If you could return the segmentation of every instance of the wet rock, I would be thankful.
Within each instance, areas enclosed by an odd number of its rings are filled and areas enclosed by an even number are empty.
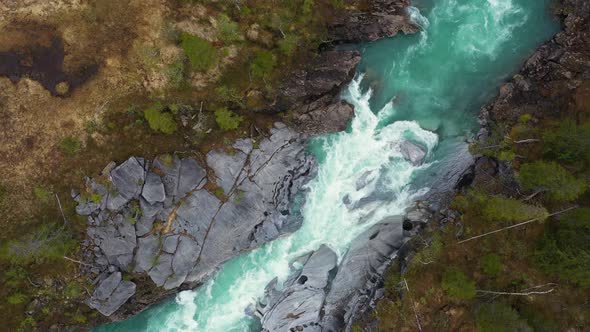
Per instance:
[[[361,43],[374,41],[386,37],[392,37],[396,35],[400,32],[407,34],[419,31],[419,27],[412,23],[407,14],[406,9],[410,4],[410,0],[373,0],[368,2],[368,6],[365,10],[353,9],[348,10],[345,14],[337,18],[328,30],[330,38],[335,44],[348,43]]]
[[[426,149],[419,145],[409,140],[404,140],[400,145],[400,150],[404,158],[408,161],[414,165],[418,165],[422,163],[426,156]]]
[[[328,285],[332,272],[336,269],[337,255],[329,248],[323,245],[310,255],[306,255],[297,260],[300,262],[305,261],[302,269],[294,272],[292,276],[285,282],[283,291],[276,291],[276,279],[270,282],[266,289],[266,297],[259,302],[256,311],[260,317],[262,325],[264,331],[320,331],[321,311],[326,294],[325,289]]]
[[[323,331],[342,331],[350,328],[359,307],[367,307],[368,302],[381,285],[383,274],[389,263],[403,243],[402,217],[390,217],[368,229],[355,239],[339,266],[338,271],[332,282],[323,307],[324,315],[322,322]]]
[[[90,307],[96,309],[104,315],[109,316],[122,306],[129,298],[135,294],[136,286],[133,282],[122,280],[121,272],[115,272],[99,283],[92,296],[87,302]]]
[[[309,105],[307,105],[298,111],[298,114],[295,119],[295,122],[301,131],[317,135],[345,130],[348,124],[354,116],[354,109],[351,105],[344,101],[338,101],[326,106],[320,106],[314,109]]]

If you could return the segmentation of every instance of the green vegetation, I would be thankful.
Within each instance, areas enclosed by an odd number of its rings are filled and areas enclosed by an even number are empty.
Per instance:
[[[220,35],[220,39],[225,43],[228,44],[232,42],[240,40],[242,37],[239,27],[238,23],[232,21],[226,14],[222,14],[218,16],[218,30]]]
[[[218,125],[221,129],[226,131],[229,130],[234,130],[238,128],[240,124],[243,120],[243,117],[238,115],[224,107],[225,108],[220,108],[215,111],[215,119]]]
[[[271,74],[277,63],[275,56],[270,51],[264,50],[259,52],[250,65],[250,69],[253,76],[257,78],[266,78]]]
[[[559,222],[550,224],[546,229],[544,234],[540,240],[535,255],[537,262],[541,269],[547,273],[557,275],[561,278],[586,288],[590,286],[590,208],[582,208],[565,213]]]
[[[577,199],[586,189],[586,184],[582,181],[577,179],[561,166],[555,162],[535,161],[535,162],[524,164],[520,169],[518,180],[525,190],[544,192],[546,196],[551,200],[558,201],[571,201]]]
[[[471,191],[468,195],[455,197],[454,206],[461,211],[475,214],[489,222],[520,222],[532,219],[538,218],[542,220],[547,218],[548,214],[547,210],[543,207],[527,204],[515,199],[505,197],[500,195],[490,196],[484,193],[475,191]]]
[[[500,302],[494,302],[492,303],[485,303],[477,310],[476,317],[476,324],[479,331],[484,332],[502,332],[525,331],[530,330],[524,320],[519,317],[518,312],[508,305]]]
[[[79,139],[72,137],[66,137],[60,141],[60,147],[67,155],[72,156],[76,155],[81,149],[82,147],[82,143]]]
[[[160,132],[166,134],[172,134],[177,130],[177,126],[172,114],[164,111],[160,105],[156,105],[144,110],[144,116],[152,130]]]
[[[444,272],[442,278],[441,286],[444,291],[450,296],[459,299],[470,299],[474,297],[476,293],[475,290],[475,283],[471,280],[459,269],[455,267],[448,267]]]
[[[502,265],[500,257],[497,254],[491,253],[484,256],[481,261],[482,271],[487,275],[493,277],[495,277],[499,275],[502,269]]]
[[[563,120],[557,128],[548,131],[543,135],[544,147],[544,151],[547,157],[571,164],[580,163],[590,164],[590,124],[579,126],[573,121],[569,120]]]
[[[173,85],[179,85],[184,80],[185,72],[185,66],[183,61],[182,60],[178,60],[167,66],[167,75],[170,81]]]
[[[181,43],[180,45],[184,51],[188,59],[192,69],[198,71],[206,71],[212,67],[216,60],[217,54],[216,50],[210,42],[204,39],[187,33],[182,33],[180,37]]]
[[[32,232],[17,240],[10,240],[0,247],[0,258],[11,262],[15,264],[25,264],[34,262],[37,263],[63,259],[63,256],[77,249],[78,242],[61,227],[54,224],[44,224]]]
[[[39,187],[35,187],[33,192],[36,198],[42,201],[45,201],[49,199],[52,195],[53,194],[49,191],[43,188],[38,186]]]
[[[280,51],[284,54],[288,56],[292,56],[295,52],[298,46],[299,40],[300,40],[299,36],[293,34],[289,34],[282,39],[278,43]]]
[[[7,298],[7,302],[12,305],[17,305],[25,303],[28,299],[29,298],[25,295],[21,293],[16,293],[11,295]]]

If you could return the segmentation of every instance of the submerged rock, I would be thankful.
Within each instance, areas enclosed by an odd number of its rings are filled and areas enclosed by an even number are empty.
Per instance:
[[[400,150],[404,158],[415,166],[421,164],[424,160],[427,154],[426,149],[419,145],[408,140],[404,140],[400,145]]]

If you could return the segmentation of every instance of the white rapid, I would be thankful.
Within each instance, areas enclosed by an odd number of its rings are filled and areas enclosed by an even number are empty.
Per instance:
[[[390,104],[376,116],[369,107],[370,91],[363,93],[360,86],[363,76],[359,76],[350,86],[344,97],[355,106],[356,114],[349,131],[318,139],[314,144],[321,145],[321,149],[326,152],[317,176],[308,186],[309,191],[302,212],[305,221],[301,229],[289,236],[282,238],[227,263],[215,277],[197,291],[190,291],[179,294],[176,300],[180,309],[167,317],[167,323],[150,325],[149,331],[247,331],[253,322],[243,315],[246,307],[262,295],[266,284],[276,276],[283,280],[289,275],[289,261],[316,248],[325,243],[342,256],[352,240],[366,228],[388,216],[400,214],[414,198],[426,189],[412,193],[408,186],[415,171],[428,165],[416,167],[404,160],[399,149],[399,144],[408,137],[433,151],[438,140],[436,135],[419,127],[415,122],[407,121],[396,122],[382,128],[378,127],[382,116],[394,112]],[[362,198],[369,198],[368,203],[364,204]]]
[[[538,44],[557,30],[547,11],[548,0],[415,0],[415,6],[408,9],[408,16],[424,29],[421,33],[410,36],[399,36],[362,46],[363,61],[359,68],[365,75],[359,75],[342,94],[355,108],[355,116],[348,131],[320,137],[310,143],[310,149],[319,159],[318,175],[309,183],[305,202],[300,210],[305,221],[299,230],[225,263],[218,273],[199,289],[180,293],[175,300],[155,307],[127,321],[99,328],[101,332],[130,331],[176,332],[193,331],[219,332],[238,331],[257,331],[256,321],[245,314],[245,309],[263,295],[265,286],[276,276],[282,281],[289,275],[289,261],[326,243],[342,257],[353,239],[364,230],[386,217],[402,213],[438,177],[437,172],[455,166],[453,156],[461,149],[465,151],[465,138],[473,131],[477,112],[482,104],[496,93],[499,85]],[[403,160],[399,146],[404,139],[410,139],[428,149],[425,163],[417,167]]]

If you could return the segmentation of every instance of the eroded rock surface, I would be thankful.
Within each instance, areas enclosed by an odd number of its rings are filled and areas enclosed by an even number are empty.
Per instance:
[[[360,306],[366,306],[382,286],[382,276],[390,261],[404,242],[404,234],[402,228],[402,217],[390,217],[371,227],[355,240],[339,265],[337,265],[337,256],[331,249],[323,245],[316,251],[298,258],[291,265],[294,272],[279,289],[276,279],[267,285],[265,297],[259,301],[253,314],[260,317],[264,331],[342,331],[351,328],[353,318]]]
[[[146,273],[156,285],[170,291],[184,284],[191,286],[200,283],[225,261],[237,255],[299,228],[301,219],[291,214],[291,205],[295,196],[299,194],[304,183],[313,176],[315,161],[305,151],[305,137],[278,122],[270,132],[270,137],[262,140],[256,149],[251,139],[240,139],[234,145],[234,151],[213,150],[205,158],[212,175],[207,180],[205,167],[192,158],[181,159],[177,156],[160,156],[151,163],[141,158],[132,157],[110,171],[109,184],[100,184],[98,180],[87,179],[88,195],[73,193],[78,205],[77,212],[88,216],[88,234],[92,244],[86,249],[93,252],[91,273],[98,276],[99,285],[88,303],[105,315],[112,315],[136,290],[127,281],[120,286],[120,271]],[[223,193],[212,193],[203,188],[209,180],[221,188]]]

